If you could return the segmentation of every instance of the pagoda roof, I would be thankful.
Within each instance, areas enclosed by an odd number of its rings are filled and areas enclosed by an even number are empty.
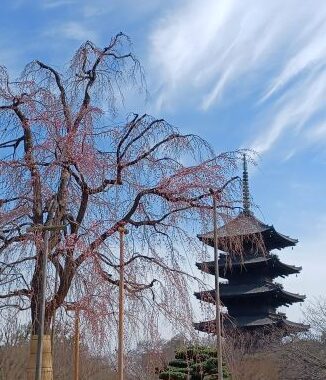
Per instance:
[[[281,284],[277,284],[270,282],[266,281],[259,284],[239,284],[234,285],[226,284],[220,284],[220,297],[222,302],[227,306],[228,301],[231,299],[236,299],[252,297],[266,297],[267,295],[276,296],[280,304],[291,304],[295,302],[302,302],[305,298],[305,296],[285,291]],[[196,292],[195,295],[198,299],[208,302],[215,303],[215,290],[210,290],[208,291]]]
[[[276,231],[272,225],[267,225],[254,216],[253,212],[241,212],[238,216],[228,222],[221,227],[217,229],[217,236],[219,240],[219,249],[227,251],[229,247],[236,246],[237,244],[236,240],[238,239],[250,241],[250,239],[262,237],[266,250],[279,249],[297,244],[298,240],[282,234]],[[214,230],[206,233],[196,235],[203,242],[211,246],[214,246]]]
[[[276,275],[275,277],[298,273],[301,271],[302,267],[298,267],[293,265],[289,265],[284,263],[279,260],[278,256],[274,255],[254,256],[236,256],[231,258],[230,255],[224,255],[219,258],[218,263],[220,273],[223,277],[227,278],[231,276],[233,272],[238,273],[239,271],[242,272],[250,271],[253,269],[259,269],[263,268],[274,269]],[[215,274],[215,261],[207,261],[209,262],[196,263],[197,268],[209,274]]]
[[[229,328],[253,329],[258,328],[269,328],[275,326],[290,332],[294,333],[307,331],[311,326],[300,323],[294,322],[287,320],[285,316],[281,313],[275,313],[277,314],[258,315],[248,316],[233,318],[226,319],[223,323],[224,327]],[[204,332],[211,333],[215,333],[216,325],[216,320],[211,320],[209,321],[199,322],[194,324],[195,329]]]

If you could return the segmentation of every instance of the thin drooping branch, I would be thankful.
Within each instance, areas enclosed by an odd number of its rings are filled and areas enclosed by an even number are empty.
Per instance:
[[[31,290],[25,289],[20,289],[18,290],[12,291],[5,294],[0,294],[0,299],[3,299],[15,297],[19,297],[23,296],[26,297],[30,297],[31,293]]]
[[[118,246],[119,227],[124,226],[130,230],[127,240],[139,254],[132,254],[126,258],[126,285],[128,304],[134,307],[132,314],[154,307],[168,317],[182,313],[190,315],[190,307],[187,303],[187,281],[198,280],[184,268],[183,261],[200,251],[194,232],[210,222],[211,206],[210,188],[214,189],[218,205],[224,213],[233,213],[238,197],[237,178],[234,174],[238,156],[236,152],[215,156],[209,144],[197,136],[182,133],[164,120],[146,115],[130,114],[125,121],[108,126],[108,120],[116,113],[115,102],[125,84],[142,82],[142,69],[130,49],[130,45],[124,34],[118,34],[102,49],[88,41],[78,49],[68,70],[62,72],[39,60],[28,65],[19,79],[11,82],[4,68],[0,70],[0,124],[8,127],[1,128],[0,159],[0,269],[3,299],[23,310],[30,305],[33,333],[38,331],[39,315],[40,285],[44,274],[41,269],[45,255],[44,248],[45,231],[49,231],[48,280],[46,303],[46,332],[50,331],[53,314],[67,302],[80,302],[86,312],[92,313],[93,323],[102,319],[94,316],[116,315],[116,290],[119,282],[113,275],[120,270],[114,253]],[[112,114],[108,118],[106,101]],[[107,247],[109,254],[103,254]]]
[[[53,74],[56,83],[60,93],[60,98],[64,115],[68,133],[71,129],[72,119],[70,109],[67,98],[66,92],[59,73],[53,68],[50,66],[45,64],[40,61],[36,61],[36,62],[41,68],[46,70]]]

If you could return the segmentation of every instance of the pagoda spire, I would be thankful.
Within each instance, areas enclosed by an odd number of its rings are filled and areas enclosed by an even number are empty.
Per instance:
[[[242,182],[243,192],[243,213],[247,215],[250,214],[250,200],[249,185],[248,172],[247,167],[247,163],[246,154],[243,154],[243,178]]]

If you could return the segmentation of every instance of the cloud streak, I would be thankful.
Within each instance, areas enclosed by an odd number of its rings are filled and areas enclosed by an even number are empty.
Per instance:
[[[303,128],[309,126],[309,135],[315,135],[317,126],[315,123],[311,122],[314,117],[323,112],[326,90],[326,71],[322,69],[321,70],[313,71],[303,80],[298,82],[284,93],[277,101],[277,105],[271,105],[273,116],[266,118],[267,122],[267,127],[264,132],[259,134],[252,144],[253,149],[263,153],[269,150],[281,135],[290,129],[292,131],[292,142],[295,138],[293,134],[301,132]]]
[[[59,7],[64,7],[64,6],[76,4],[77,1],[75,0],[44,0],[41,2],[41,6],[44,8],[51,9]]]
[[[151,38],[150,58],[152,73],[158,83],[157,107],[162,108],[184,105],[191,99],[200,110],[206,111],[218,104],[243,96],[247,97],[259,115],[262,111],[265,124],[255,131],[256,135],[252,147],[261,152],[265,152],[272,148],[281,136],[292,128],[299,129],[311,124],[315,115],[320,113],[326,93],[324,84],[325,80],[326,46],[324,42],[326,33],[326,3],[322,1],[298,2],[294,0],[266,2],[251,0],[241,2],[232,0],[185,1],[167,13],[156,25]]]
[[[93,30],[88,28],[81,22],[74,21],[70,21],[55,26],[47,30],[44,34],[51,37],[58,37],[70,40],[75,40],[80,42],[84,42],[85,40],[89,40],[96,41],[97,37],[97,33]]]

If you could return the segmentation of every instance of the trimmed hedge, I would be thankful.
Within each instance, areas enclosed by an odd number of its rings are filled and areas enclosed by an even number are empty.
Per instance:
[[[218,378],[217,374],[218,370],[217,353],[215,349],[204,346],[189,346],[191,347],[186,347],[176,350],[175,359],[169,362],[168,366],[159,374],[159,379],[166,380],[214,380]],[[223,365],[223,379],[230,379],[229,375],[227,372],[225,365]]]

